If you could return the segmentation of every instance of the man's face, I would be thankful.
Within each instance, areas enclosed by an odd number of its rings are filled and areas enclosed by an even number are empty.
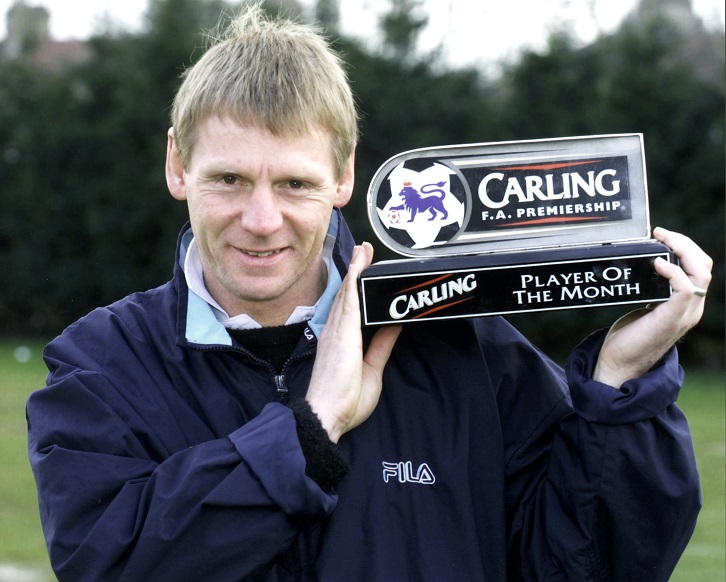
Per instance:
[[[190,161],[186,170],[181,166],[170,130],[167,163],[167,181],[173,197],[187,201],[191,223],[200,252],[206,285],[210,293],[231,317],[244,312],[263,325],[282,325],[297,305],[313,305],[325,288],[326,271],[322,258],[322,249],[333,207],[342,207],[349,200],[353,185],[352,157],[347,170],[339,180],[336,176],[331,134],[317,130],[303,136],[275,136],[260,126],[241,126],[228,118],[210,117],[200,124]]]

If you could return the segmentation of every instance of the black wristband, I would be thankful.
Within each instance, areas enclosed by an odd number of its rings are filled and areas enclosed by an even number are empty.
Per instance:
[[[295,417],[298,435],[303,454],[306,460],[305,474],[315,481],[324,491],[328,492],[336,486],[345,476],[349,469],[348,465],[337,446],[329,438],[319,418],[314,412],[307,401],[303,399],[294,401],[288,405]]]

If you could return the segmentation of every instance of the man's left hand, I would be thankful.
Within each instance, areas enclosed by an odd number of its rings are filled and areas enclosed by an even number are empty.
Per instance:
[[[602,347],[593,375],[594,380],[619,388],[626,381],[643,375],[689,330],[697,324],[704,311],[705,293],[711,280],[712,259],[707,255],[688,237],[662,228],[656,228],[653,233],[655,238],[673,250],[680,261],[680,265],[657,258],[655,262],[655,270],[668,280],[672,290],[671,298],[654,309],[641,309],[628,314],[613,324]]]

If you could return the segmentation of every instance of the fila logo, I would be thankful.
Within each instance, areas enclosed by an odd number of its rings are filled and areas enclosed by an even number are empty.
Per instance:
[[[429,466],[425,463],[421,464],[414,475],[411,461],[394,463],[390,462],[382,462],[383,468],[383,479],[387,484],[391,478],[395,478],[398,482],[403,483],[409,482],[427,485],[431,485],[435,483],[435,477]]]

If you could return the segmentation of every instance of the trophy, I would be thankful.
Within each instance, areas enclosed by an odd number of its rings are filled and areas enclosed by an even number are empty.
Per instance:
[[[459,145],[419,149],[399,154],[388,160],[375,174],[368,192],[368,214],[373,229],[384,245],[407,258],[375,263],[363,272],[359,280],[363,325],[370,326],[432,320],[666,301],[672,293],[667,281],[656,273],[652,264],[657,256],[673,262],[669,248],[651,238],[642,133],[567,138]]]

